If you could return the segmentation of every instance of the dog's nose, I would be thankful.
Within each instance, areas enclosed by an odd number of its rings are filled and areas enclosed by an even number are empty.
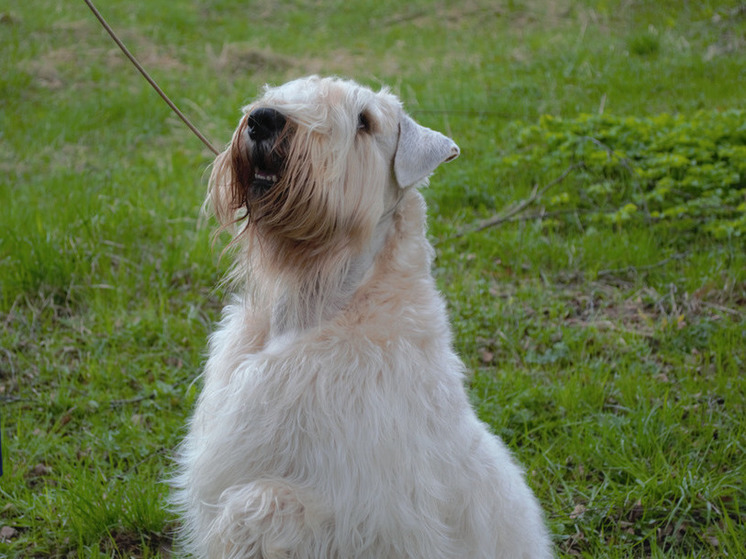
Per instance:
[[[270,108],[258,108],[251,112],[248,117],[248,134],[252,141],[256,142],[265,140],[279,133],[284,127],[286,123],[285,117],[279,112]]]

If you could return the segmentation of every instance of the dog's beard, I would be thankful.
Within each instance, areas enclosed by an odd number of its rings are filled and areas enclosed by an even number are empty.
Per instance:
[[[286,173],[288,154],[293,131],[289,124],[271,137],[257,141],[250,139],[245,118],[235,135],[230,149],[229,162],[232,178],[230,182],[230,197],[234,211],[244,208],[245,214],[237,220],[247,218],[256,223],[267,211],[268,199],[274,198]]]
[[[344,267],[343,261],[353,256],[365,246],[383,210],[381,205],[389,174],[378,172],[381,163],[374,151],[361,149],[367,142],[334,142],[328,136],[288,120],[287,125],[270,139],[254,141],[247,132],[246,119],[237,130],[230,149],[217,163],[211,181],[213,185],[226,184],[227,189],[214,188],[211,195],[222,223],[243,224],[235,238],[244,240],[252,255],[255,271],[258,266],[270,276],[289,275],[309,276],[331,274],[330,270]],[[347,164],[351,157],[356,160],[353,166]]]

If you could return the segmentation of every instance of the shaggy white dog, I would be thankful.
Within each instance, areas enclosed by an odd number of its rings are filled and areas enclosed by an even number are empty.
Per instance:
[[[552,556],[540,508],[505,446],[476,418],[463,387],[463,365],[453,351],[445,306],[429,273],[433,252],[425,237],[425,203],[415,187],[425,185],[428,175],[441,163],[459,155],[458,147],[447,137],[419,125],[403,112],[400,102],[385,90],[377,93],[347,80],[311,77],[266,90],[263,96],[247,108],[229,148],[217,158],[210,181],[209,201],[224,227],[235,227],[236,266],[232,275],[239,292],[211,338],[203,388],[180,454],[174,501],[183,512],[186,546],[195,556],[215,558],[473,558],[538,559]]]

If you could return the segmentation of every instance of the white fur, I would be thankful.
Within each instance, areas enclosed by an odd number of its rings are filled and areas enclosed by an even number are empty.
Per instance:
[[[343,185],[316,177],[311,195],[342,204],[324,188],[344,188],[346,199],[358,197],[360,189],[377,188],[363,218],[378,223],[374,228],[362,227],[338,255],[300,271],[263,266],[267,232],[258,227],[238,232],[252,237],[238,246],[239,292],[211,338],[202,391],[180,454],[174,502],[183,511],[185,544],[196,557],[241,559],[400,558],[424,559],[459,558],[543,559],[551,557],[550,543],[539,506],[504,444],[476,418],[463,388],[463,365],[453,351],[445,306],[429,271],[433,252],[425,237],[425,204],[416,189],[397,182],[393,161],[398,156],[407,182],[422,182],[435,166],[459,153],[452,141],[415,123],[399,126],[405,115],[394,97],[339,80],[310,78],[269,90],[254,106],[277,108],[297,126],[296,135],[310,129],[322,150],[334,150],[334,175],[346,177]],[[313,294],[326,303],[321,314],[307,311],[308,301],[288,295],[288,290],[303,288],[303,277],[313,274],[316,287],[334,292]],[[371,137],[360,137],[354,123],[363,107],[378,119]],[[226,168],[212,179],[213,203],[228,203],[229,195],[215,191],[233,179]],[[354,172],[362,156],[376,160],[375,177]],[[233,206],[215,209],[226,216]]]

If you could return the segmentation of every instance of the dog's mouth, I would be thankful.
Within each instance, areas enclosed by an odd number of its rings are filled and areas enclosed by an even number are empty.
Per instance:
[[[253,190],[257,194],[263,194],[272,188],[279,180],[279,174],[275,172],[256,169],[251,185]]]
[[[286,142],[279,139],[271,144],[264,142],[256,143],[250,146],[250,159],[252,162],[252,169],[253,173],[250,178],[250,185],[253,195],[260,196],[264,194],[274,187],[281,179],[285,163]]]
[[[280,176],[278,172],[274,171],[268,171],[261,169],[257,169],[254,173],[254,177],[251,181],[251,192],[253,196],[262,196],[271,190],[280,180]]]
[[[275,109],[260,107],[250,112],[246,119],[246,130],[250,158],[253,168],[253,173],[250,184],[253,195],[260,196],[266,193],[279,182],[284,165],[288,148],[288,122],[285,116]]]

